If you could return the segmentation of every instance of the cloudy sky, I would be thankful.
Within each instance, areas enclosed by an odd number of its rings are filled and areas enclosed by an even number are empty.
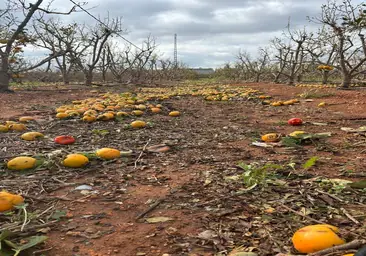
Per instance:
[[[139,46],[150,33],[155,37],[159,46],[159,52],[165,57],[173,57],[173,44],[174,32],[178,35],[178,59],[192,67],[218,67],[229,61],[235,61],[235,55],[241,48],[254,55],[259,47],[268,45],[269,40],[275,36],[280,36],[290,17],[293,28],[301,28],[305,25],[310,28],[315,26],[306,20],[306,16],[313,16],[319,14],[321,5],[327,0],[198,0],[90,0],[87,5],[91,13],[102,18],[107,16],[123,18],[124,25],[129,32],[124,36]],[[92,22],[90,17],[83,13],[76,13],[63,19],[71,19],[81,22]],[[67,9],[67,3],[71,6],[70,2],[66,0],[56,0],[53,5],[56,10]],[[352,0],[356,4],[362,0]]]

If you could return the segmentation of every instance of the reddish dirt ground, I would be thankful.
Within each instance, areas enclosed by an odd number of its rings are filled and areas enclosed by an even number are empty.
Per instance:
[[[117,160],[109,164],[97,162],[95,166],[84,171],[61,173],[61,169],[43,169],[39,171],[42,181],[21,192],[37,191],[35,196],[29,198],[32,206],[55,203],[52,207],[67,212],[66,217],[46,233],[49,237],[41,251],[44,255],[61,256],[144,255],[153,256],[172,255],[214,255],[219,249],[228,250],[216,243],[197,242],[197,235],[211,227],[212,214],[207,209],[209,204],[217,199],[217,195],[231,188],[221,182],[219,176],[212,178],[221,186],[210,188],[211,174],[233,173],[237,162],[268,161],[302,163],[312,156],[321,157],[316,167],[305,171],[298,169],[298,174],[357,180],[364,178],[366,146],[364,134],[347,134],[339,128],[366,126],[366,90],[360,89],[355,90],[319,89],[317,93],[323,93],[324,97],[314,98],[310,101],[301,100],[300,104],[277,108],[250,101],[226,102],[208,102],[199,97],[182,97],[169,99],[167,110],[181,110],[181,118],[173,119],[163,115],[148,118],[155,124],[150,130],[140,130],[133,133],[120,131],[122,124],[109,124],[110,133],[88,142],[93,135],[91,129],[106,129],[104,125],[79,123],[71,121],[53,123],[54,109],[66,102],[95,96],[91,89],[81,88],[69,88],[61,89],[44,88],[38,91],[17,90],[12,94],[0,94],[0,121],[12,120],[25,115],[37,116],[38,121],[33,128],[46,131],[49,138],[66,133],[73,134],[78,140],[77,144],[62,149],[68,152],[74,151],[89,152],[99,147],[115,147],[126,150],[131,149],[135,152],[132,161]],[[289,152],[286,148],[273,148],[269,149],[250,146],[251,142],[262,134],[273,132],[287,134],[297,129],[286,124],[287,119],[298,116],[307,122],[299,129],[314,133],[331,132],[333,136],[325,143]],[[37,143],[20,141],[9,134],[1,136],[0,160],[5,160],[24,152],[33,154],[49,152],[61,148],[49,144],[49,140]],[[262,84],[241,84],[232,86],[244,86],[259,90],[279,101],[298,98],[298,94],[308,92],[309,88],[291,87],[284,85]],[[238,201],[222,212],[213,214],[218,218],[229,215],[240,206],[240,225],[247,225],[244,220],[257,216],[258,212]],[[148,141],[150,146],[167,142],[171,147],[170,152],[159,154],[143,154],[135,169],[134,162]],[[159,216],[171,217],[172,221],[154,224],[145,223],[144,218]],[[83,194],[73,189],[80,184],[91,184],[95,193]],[[136,219],[143,212],[156,200],[162,201],[142,218]],[[64,198],[50,202],[40,201],[34,197]],[[126,91],[115,88],[98,88],[99,92]],[[46,184],[53,177],[57,177],[56,185]],[[316,107],[321,102],[327,102],[325,109]],[[311,123],[328,123],[325,127]],[[354,205],[353,209],[359,207],[364,210],[361,205]],[[246,235],[241,234],[241,239],[245,239]],[[11,186],[4,183],[5,188]]]

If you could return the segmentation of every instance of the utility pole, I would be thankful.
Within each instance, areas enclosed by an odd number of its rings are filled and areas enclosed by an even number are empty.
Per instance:
[[[178,66],[177,51],[177,34],[174,34],[174,68],[177,68]]]

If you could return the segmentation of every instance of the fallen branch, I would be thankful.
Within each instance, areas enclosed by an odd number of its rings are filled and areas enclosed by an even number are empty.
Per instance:
[[[152,204],[149,208],[144,211],[136,217],[136,220],[138,220],[142,218],[147,214],[153,210],[165,200],[165,198],[160,198],[162,199],[159,199]]]
[[[354,249],[355,250],[359,249],[366,244],[366,240],[354,240],[354,241],[344,244],[325,249],[314,253],[307,254],[307,256],[328,256],[344,254],[345,252],[346,251]],[[291,255],[280,253],[279,253],[274,256],[303,256],[301,255]]]
[[[290,211],[296,214],[309,220],[316,223],[321,224],[326,224],[326,223],[319,221],[308,216],[304,214],[300,213],[285,205],[281,203],[281,206]]]
[[[319,193],[324,194],[340,202],[343,202],[343,200],[334,195],[318,189],[315,189],[315,191]]]
[[[344,244],[336,246],[319,251],[314,253],[308,254],[308,256],[323,256],[328,254],[337,252],[339,253],[346,250],[354,249],[358,249],[362,247],[362,246],[366,244],[366,240],[354,240],[354,241]]]
[[[140,160],[142,156],[146,149],[146,148],[150,142],[151,140],[150,138],[144,146],[141,152],[136,160],[134,164],[134,168],[136,169],[137,168],[137,164]]]
[[[358,225],[361,223],[353,217],[345,208],[340,208],[340,209],[343,213],[344,215],[348,217],[351,221]]]

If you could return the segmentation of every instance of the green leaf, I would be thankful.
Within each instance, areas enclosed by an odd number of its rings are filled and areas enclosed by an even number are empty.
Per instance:
[[[7,238],[8,237],[12,234],[12,232],[8,230],[5,230],[1,232],[0,237],[0,242]],[[0,245],[0,250],[1,248],[1,243]]]
[[[18,249],[21,251],[23,251],[35,246],[42,243],[49,238],[46,236],[34,236],[29,239],[28,243],[21,245]]]
[[[0,237],[0,256],[2,256],[1,253],[3,249],[2,247],[2,243],[1,242],[10,236],[11,236],[12,232],[8,230],[5,230],[1,232]]]
[[[58,220],[62,219],[61,218],[66,216],[67,212],[65,211],[60,211],[58,210],[56,211],[52,214],[51,219]]]
[[[4,248],[0,248],[0,256],[13,256],[14,254],[14,252],[10,250]]]
[[[349,184],[351,188],[361,189],[365,189],[366,187],[366,180],[360,180],[362,181],[354,182],[353,182]]]
[[[319,158],[315,156],[313,157],[312,157],[303,164],[302,167],[306,170],[314,166]]]
[[[20,255],[19,254],[20,252],[28,249],[42,243],[49,238],[46,236],[32,236],[34,237],[30,237],[28,243],[20,245],[18,245],[8,240],[4,240],[5,243],[10,247],[12,247],[15,252],[14,256]]]

